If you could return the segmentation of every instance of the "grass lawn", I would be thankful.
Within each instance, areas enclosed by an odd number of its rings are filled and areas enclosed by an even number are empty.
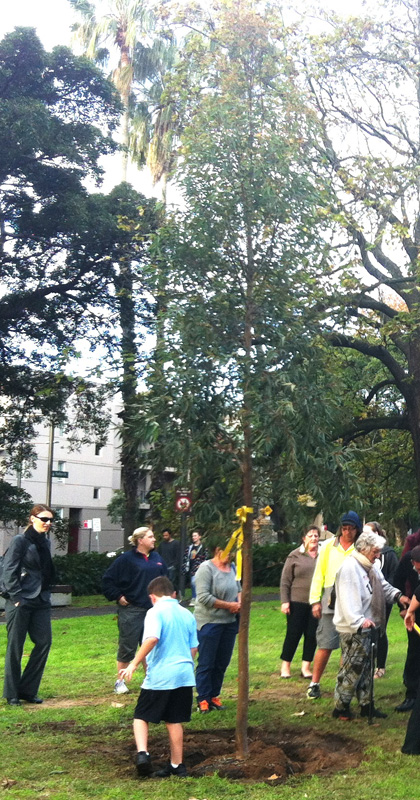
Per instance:
[[[359,718],[347,724],[331,718],[332,698],[339,653],[334,653],[322,684],[323,696],[320,701],[308,701],[304,695],[308,683],[299,677],[300,652],[293,667],[294,677],[287,682],[279,679],[279,655],[286,624],[277,601],[253,603],[251,634],[251,668],[249,721],[251,726],[285,726],[298,732],[310,728],[331,735],[331,747],[338,738],[347,735],[363,745],[363,763],[356,769],[348,769],[333,776],[294,777],[281,786],[229,781],[217,777],[137,781],[132,764],[135,750],[132,735],[132,715],[140,680],[137,674],[133,680],[133,692],[123,697],[113,695],[117,633],[114,614],[53,621],[53,645],[41,688],[45,705],[14,708],[0,703],[1,764],[0,769],[0,787],[6,789],[8,798],[49,798],[55,800],[80,800],[87,798],[106,800],[191,800],[219,800],[236,797],[246,800],[294,800],[330,798],[334,800],[413,800],[418,795],[416,780],[420,761],[415,757],[403,756],[400,752],[408,716],[396,713],[393,708],[403,697],[401,677],[405,654],[406,638],[402,623],[395,609],[389,623],[390,652],[386,677],[375,682],[377,706],[389,713],[389,718],[371,726]],[[225,681],[223,696],[227,705],[227,711],[202,717],[195,713],[187,730],[207,730],[234,727],[237,666],[235,653]],[[0,659],[4,658],[6,639],[5,625],[0,625]],[[164,726],[151,726],[150,749],[153,755],[153,733],[162,733]]]

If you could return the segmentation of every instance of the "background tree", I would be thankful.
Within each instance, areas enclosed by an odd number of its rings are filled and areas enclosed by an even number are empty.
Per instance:
[[[102,438],[104,434],[103,396],[99,390],[93,391],[86,382],[65,373],[69,357],[76,355],[78,340],[94,333],[94,317],[86,313],[91,304],[97,305],[107,296],[110,277],[109,250],[97,237],[87,242],[84,234],[87,226],[94,230],[98,227],[83,182],[87,177],[100,178],[98,158],[115,149],[110,134],[118,122],[119,104],[112,87],[87,59],[75,57],[67,48],[57,48],[51,53],[45,52],[32,29],[19,29],[0,42],[0,266],[3,288],[0,304],[1,424],[0,441],[6,465],[12,468],[22,468],[22,461],[30,461],[32,453],[30,443],[36,422],[43,418],[61,420],[64,425],[85,424],[86,436]],[[77,420],[70,424],[66,409],[66,401],[72,396]]]
[[[354,20],[344,23],[334,16],[329,19],[330,32],[311,42],[311,51],[306,57],[308,84],[323,131],[320,147],[335,195],[334,201],[326,207],[325,214],[348,234],[346,254],[342,232],[338,259],[331,269],[331,282],[323,303],[328,315],[326,326],[331,345],[357,351],[382,365],[385,372],[377,383],[367,383],[363,395],[367,401],[363,413],[355,418],[352,432],[357,436],[380,429],[407,431],[412,438],[418,497],[420,502],[420,345],[419,304],[420,186],[419,182],[420,154],[419,58],[420,44],[419,8],[417,2],[396,2],[383,4],[376,18]]]
[[[86,0],[68,0],[82,21],[74,26],[76,40],[80,41],[87,56],[110,71],[111,78],[121,98],[123,111],[121,128],[122,160],[121,180],[126,182],[129,156],[138,167],[144,165],[148,154],[149,144],[154,141],[149,160],[155,182],[168,172],[171,161],[170,108],[161,106],[160,100],[164,83],[164,71],[174,60],[176,51],[170,34],[157,34],[157,17],[151,6],[143,0],[101,0],[91,3]],[[114,54],[118,54],[116,67]]]

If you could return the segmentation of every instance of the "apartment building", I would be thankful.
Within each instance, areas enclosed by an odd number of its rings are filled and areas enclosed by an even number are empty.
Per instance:
[[[79,450],[71,450],[69,440],[62,430],[40,426],[35,442],[37,457],[36,466],[29,477],[5,476],[11,483],[18,483],[31,497],[33,501],[43,503],[47,502],[49,481],[51,481],[51,505],[59,516],[69,519],[71,533],[67,552],[95,551],[100,552],[112,551],[123,546],[123,532],[120,525],[113,524],[109,518],[106,509],[115,491],[121,488],[121,473],[119,461],[119,442],[115,413],[106,444],[102,446],[95,442],[81,446]],[[4,552],[16,530],[0,529],[0,553]],[[144,499],[150,483],[148,474],[139,487],[140,499],[143,498],[142,508],[150,507]],[[61,554],[66,551],[59,550],[52,534],[52,553]],[[49,461],[52,465],[52,477],[49,478]]]

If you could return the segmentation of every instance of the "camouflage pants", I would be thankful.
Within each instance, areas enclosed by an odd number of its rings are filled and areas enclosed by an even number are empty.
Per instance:
[[[352,698],[356,695],[358,701],[361,706],[369,704],[371,683],[370,668],[371,644],[371,634],[368,629],[366,632],[353,634],[340,634],[340,642],[342,653],[342,665],[338,673],[334,696],[336,708],[341,709],[349,706]]]

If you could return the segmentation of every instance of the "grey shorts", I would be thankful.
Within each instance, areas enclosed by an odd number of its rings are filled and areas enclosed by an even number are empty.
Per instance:
[[[144,623],[144,619],[148,609],[130,605],[128,606],[122,606],[118,605],[118,619],[119,641],[118,647],[117,660],[123,662],[130,662],[134,657],[138,646],[141,642],[143,634]]]
[[[334,650],[340,647],[339,635],[333,624],[333,614],[327,614],[323,613],[319,621],[316,634],[317,647],[321,649]]]

